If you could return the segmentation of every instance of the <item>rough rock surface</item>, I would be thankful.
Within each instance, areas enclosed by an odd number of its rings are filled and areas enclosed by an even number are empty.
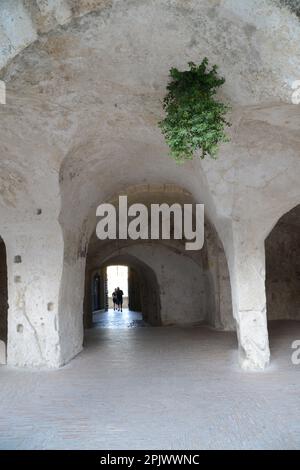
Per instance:
[[[37,1],[2,0],[0,10],[0,78],[6,83],[7,105],[0,105],[0,233],[6,245],[7,255],[9,311],[8,318],[8,363],[15,365],[44,365],[55,367],[65,363],[81,350],[83,333],[82,318],[86,253],[89,239],[94,231],[95,206],[132,185],[174,184],[191,193],[194,199],[205,204],[207,218],[216,231],[225,251],[231,280],[233,314],[237,325],[241,365],[247,368],[264,368],[269,361],[266,309],[264,241],[281,216],[300,202],[300,159],[299,106],[293,104],[294,84],[300,77],[300,20],[289,9],[269,0],[152,0],[113,0],[109,1],[59,0]],[[200,62],[205,55],[220,67],[220,73],[227,79],[221,97],[233,106],[232,117],[231,142],[222,146],[217,161],[191,161],[179,167],[168,156],[168,150],[157,126],[162,114],[161,104],[171,66],[185,67],[188,61]],[[14,261],[19,255],[21,262]]]

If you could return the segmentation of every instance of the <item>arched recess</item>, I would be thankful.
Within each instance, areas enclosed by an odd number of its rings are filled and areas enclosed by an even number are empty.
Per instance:
[[[155,272],[146,263],[134,256],[129,254],[118,254],[107,257],[97,272],[105,273],[107,266],[116,265],[125,265],[136,274],[139,280],[140,296],[139,300],[143,319],[152,326],[158,326],[161,324],[160,303],[160,290]],[[93,310],[90,299],[89,288],[94,278],[95,268],[91,265],[87,265],[86,274],[86,278],[85,299],[84,303],[85,307],[84,312],[84,325],[92,326],[92,314]],[[133,304],[137,305],[138,302],[136,298]]]
[[[160,289],[161,325],[183,325],[207,324],[218,329],[235,330],[235,323],[233,318],[229,275],[227,262],[222,244],[214,227],[206,217],[205,226],[205,243],[202,250],[186,252],[185,247],[185,240],[99,240],[96,236],[96,226],[98,221],[96,215],[96,207],[92,207],[85,218],[81,230],[77,231],[75,226],[65,231],[65,272],[63,278],[65,285],[62,289],[61,310],[65,312],[66,298],[68,314],[68,337],[62,341],[63,355],[69,360],[73,351],[79,352],[82,348],[84,327],[90,327],[92,306],[91,299],[91,278],[112,256],[131,255],[148,264],[157,261],[159,274],[158,281]],[[174,184],[156,184],[154,185],[131,185],[121,191],[103,199],[98,200],[98,204],[106,202],[117,205],[119,193],[128,195],[128,205],[138,202],[148,205],[153,203],[184,204],[196,203],[191,193]],[[167,270],[162,261],[169,258],[173,260]],[[160,251],[164,251],[164,257],[158,257]],[[170,278],[174,287],[170,290]],[[179,272],[181,280],[176,277]],[[148,257],[144,256],[148,249]],[[178,298],[174,300],[174,292]],[[192,290],[193,294],[188,293]]]
[[[99,273],[97,273],[93,276],[92,283],[92,306],[93,310],[99,310],[100,308],[100,277]]]
[[[289,320],[300,321],[300,204],[299,204],[280,218],[268,236],[265,241],[266,265],[266,287],[267,309],[267,316],[269,324],[270,334],[272,329],[272,322],[279,320]]]
[[[6,362],[7,337],[8,331],[8,298],[7,275],[7,268],[6,253],[6,249],[4,241],[0,237],[0,364],[5,364]]]
[[[112,264],[124,264],[134,269],[141,282],[141,291],[142,309],[146,322],[157,325],[193,325],[208,324],[219,329],[230,330],[234,329],[234,325],[231,307],[230,287],[226,263],[219,246],[214,244],[212,238],[208,237],[206,244],[202,251],[188,256],[181,245],[172,241],[159,241],[155,242],[129,241],[106,243],[100,242],[94,246],[88,254],[86,266],[85,305],[84,326],[91,326],[92,322],[91,316],[92,306],[90,291],[95,273],[100,272],[105,276],[105,266]],[[152,312],[153,308],[160,303],[161,313],[159,317]],[[157,295],[150,299],[149,294],[159,292],[159,302]],[[158,284],[160,288],[153,288]]]
[[[90,270],[90,265],[96,262],[95,269],[102,265],[103,256],[110,256],[120,250],[124,253],[138,254],[131,251],[133,246],[144,246],[145,250],[140,249],[139,258],[143,261],[149,256],[150,263],[154,260],[156,251],[165,251],[161,255],[161,260],[166,259],[166,263],[154,269],[164,270],[159,277],[160,284],[173,282],[174,294],[170,296],[170,303],[175,303],[175,311],[181,304],[181,311],[194,312],[186,322],[187,323],[206,323],[218,329],[231,330],[235,329],[235,324],[232,313],[232,307],[230,283],[227,262],[223,246],[214,227],[205,213],[205,240],[203,248],[197,251],[186,251],[185,246],[185,240],[138,240],[134,241],[130,240],[102,241],[98,240],[95,233],[96,218],[94,218],[93,228],[87,248],[87,258],[86,269]],[[137,202],[143,203],[149,208],[150,204],[156,203],[181,204],[195,204],[194,197],[187,191],[175,185],[134,185],[127,188],[122,194],[126,194],[128,198],[128,206]],[[176,318],[172,315],[165,315],[165,308],[163,308],[162,324],[185,323],[185,319]],[[118,193],[105,200],[118,208]],[[186,290],[178,300],[177,305],[174,301],[178,292],[182,290],[182,285],[186,285]],[[174,283],[174,278],[181,271],[182,282]],[[168,269],[168,262],[170,258],[174,258],[173,264],[169,262],[169,273]],[[201,315],[196,314],[195,309],[199,311]],[[152,247],[152,253],[147,253]],[[162,292],[167,291],[163,286]],[[187,285],[190,278],[190,285]]]

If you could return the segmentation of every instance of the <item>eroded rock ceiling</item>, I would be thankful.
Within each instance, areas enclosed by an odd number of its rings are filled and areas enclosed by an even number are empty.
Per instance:
[[[299,108],[292,104],[293,83],[300,78],[300,25],[297,17],[272,1],[194,0],[137,1],[133,0],[82,1],[60,0],[27,2],[4,0],[1,4],[0,19],[2,79],[7,86],[7,104],[0,108],[1,124],[0,133],[2,180],[0,195],[2,208],[7,218],[13,218],[11,207],[19,208],[28,219],[37,207],[42,206],[52,214],[66,211],[65,223],[71,223],[75,216],[83,223],[95,204],[115,191],[112,181],[122,190],[129,184],[148,183],[175,183],[190,191],[207,205],[211,218],[229,217],[238,220],[251,214],[254,206],[256,219],[275,219],[279,212],[291,208],[299,199],[299,165],[300,125]],[[205,55],[212,64],[217,63],[226,81],[221,97],[232,105],[231,142],[222,147],[217,161],[191,162],[179,167],[168,157],[168,151],[156,123],[162,115],[161,103],[168,80],[169,69],[173,66],[184,68],[189,60],[200,62]]]

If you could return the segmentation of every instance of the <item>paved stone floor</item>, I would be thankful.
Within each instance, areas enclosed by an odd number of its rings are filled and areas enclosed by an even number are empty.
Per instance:
[[[291,362],[291,341],[300,338],[300,322],[280,323],[272,325],[270,334],[273,357],[272,365],[265,372],[245,373],[236,364],[237,359],[235,334],[219,332],[204,327],[190,328],[126,328],[120,329],[94,328],[86,333],[86,349],[68,365],[57,371],[18,370],[3,366],[0,370],[0,449],[133,449],[137,448],[156,449],[160,448],[177,449],[232,449],[293,449],[300,448],[300,366],[294,366]]]
[[[122,311],[123,312],[111,309],[105,312],[99,311],[94,312],[93,316],[93,320],[96,327],[105,328],[115,328],[119,329],[126,328],[133,328],[142,326],[146,326],[145,322],[143,321],[142,314],[138,312],[131,311],[127,308]]]

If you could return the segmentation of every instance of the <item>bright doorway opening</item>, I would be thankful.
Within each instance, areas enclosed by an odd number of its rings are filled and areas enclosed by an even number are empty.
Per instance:
[[[107,270],[107,285],[108,301],[108,305],[109,309],[114,308],[113,297],[113,293],[115,289],[119,288],[119,290],[123,292],[123,303],[122,307],[127,310],[128,306],[128,267],[121,265],[114,265],[112,266],[108,266],[106,272]]]

